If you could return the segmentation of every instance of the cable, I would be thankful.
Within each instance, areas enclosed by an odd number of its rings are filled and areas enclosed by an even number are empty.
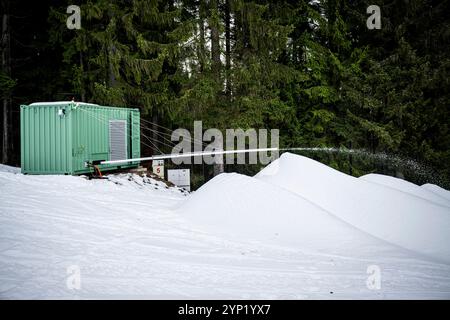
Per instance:
[[[141,143],[143,144],[149,148],[153,150],[153,149],[159,152],[161,154],[165,154],[157,147],[156,143],[153,142],[150,137],[141,132],[140,131],[141,135],[153,146],[150,146],[143,141],[141,139]],[[101,115],[98,116],[101,118],[102,118],[104,123],[108,123],[107,122],[109,119],[106,118]],[[127,132],[127,134],[130,139],[130,136]],[[140,126],[141,128],[141,123]]]
[[[159,143],[170,148],[174,148],[175,144],[172,140],[165,138],[164,135],[171,137],[173,135],[146,127],[140,123],[140,129],[148,130],[156,135],[161,138],[170,143],[170,145],[160,140]],[[156,146],[156,141],[152,141],[152,138],[148,136],[141,130],[141,134],[151,145],[146,144],[141,138],[141,143],[147,147],[153,149],[157,151],[161,154],[165,154]],[[85,111],[90,116],[105,124],[109,124],[108,123],[109,118],[106,118],[101,115],[97,115],[89,113],[88,111],[93,111],[80,108],[80,110]],[[202,146],[207,146],[207,144],[199,140],[193,139],[189,137],[182,137],[186,139],[191,143],[197,141],[201,142]],[[143,121],[165,129],[171,131],[171,130],[167,128],[153,123],[153,122],[141,118],[139,119]],[[129,139],[131,138],[130,134],[121,130],[121,132],[126,134]]]
[[[147,129],[151,131],[158,136],[167,141],[171,144],[172,144],[171,147],[175,146],[175,143],[173,141],[166,138],[157,131],[152,130],[148,128],[141,128],[143,129]]]
[[[151,138],[143,133],[141,130],[141,134],[150,144],[151,142],[152,146],[145,144],[145,142],[141,141],[144,145],[152,149],[155,148],[156,150],[162,154],[165,154],[157,147],[156,143],[152,142]],[[107,122],[109,119],[101,115],[98,115],[97,119],[103,121],[103,123],[107,123]],[[130,136],[127,132],[127,134],[130,139]],[[140,123],[140,127],[142,128],[142,126]],[[172,148],[174,146],[168,146]],[[86,111],[88,110],[84,110],[82,111]]]
[[[82,108],[78,108],[83,111],[88,112],[87,114],[92,117],[99,121],[100,121],[105,124],[108,124],[106,119],[104,120],[101,119],[92,114],[91,114],[87,111],[92,111],[90,110],[86,110]],[[155,148],[151,146],[150,146],[141,140],[140,142],[146,146],[151,149]],[[121,131],[121,132],[126,134],[129,140],[131,137],[129,133],[122,130]],[[159,151],[159,152],[163,153],[160,151]]]
[[[141,120],[148,123],[153,125],[164,129],[168,131],[173,132],[173,130],[163,126],[157,124],[145,119],[141,117]],[[195,142],[200,143],[205,146],[207,146],[208,145],[201,140],[196,139],[192,138],[186,138],[190,140],[190,142]],[[161,133],[170,136],[172,135],[163,132]]]
[[[154,147],[160,154],[164,154],[156,145],[156,144],[151,141],[148,137],[144,135],[144,136]]]

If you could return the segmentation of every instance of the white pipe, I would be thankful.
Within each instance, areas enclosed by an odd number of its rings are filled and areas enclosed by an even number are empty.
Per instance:
[[[183,158],[199,156],[210,155],[241,153],[260,152],[275,151],[280,150],[277,148],[263,148],[259,149],[250,149],[238,150],[216,151],[203,152],[185,153],[176,154],[162,155],[154,156],[150,157],[138,158],[131,159],[117,160],[103,161],[99,164],[116,164],[132,162],[141,161],[154,160],[158,160],[174,158]]]

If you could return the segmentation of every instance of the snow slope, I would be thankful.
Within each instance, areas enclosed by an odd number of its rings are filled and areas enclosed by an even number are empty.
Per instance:
[[[347,175],[308,158],[290,153],[284,153],[281,157],[258,173],[255,178],[275,185],[295,193],[317,205],[357,228],[380,239],[441,261],[450,262],[450,208],[418,197],[413,195]]]
[[[0,165],[0,172],[18,173],[20,173],[20,168],[13,167],[1,164]]]
[[[378,246],[384,250],[393,249],[389,245],[357,229],[309,201],[293,193],[251,177],[235,173],[224,174],[215,177],[189,198],[178,210],[180,214],[186,217],[192,222],[200,226],[204,226],[206,230],[232,238],[242,238],[280,245],[287,245],[295,247],[302,251],[312,251],[330,254],[353,254],[360,257],[364,254],[369,255],[373,254],[373,247]]]
[[[432,192],[448,201],[450,201],[450,191],[444,189],[436,185],[432,184],[425,184],[421,186],[421,187]]]
[[[109,175],[107,180],[88,180],[82,177],[62,176],[29,176],[20,174],[17,168],[0,166],[0,299],[114,299],[118,298],[237,299],[314,299],[318,298],[335,299],[450,298],[450,265],[431,260],[368,235],[294,193],[254,178],[237,175],[220,175],[193,194],[186,194],[175,188],[167,188],[163,183],[133,175]],[[373,291],[366,283],[371,275],[366,272],[373,264],[380,268],[381,289]],[[81,289],[72,289],[67,286],[72,265],[80,269]],[[207,202],[194,205],[202,197],[212,197],[217,205]],[[212,190],[222,190],[221,197]]]
[[[379,174],[368,174],[358,178],[366,181],[376,183],[388,187],[411,194],[420,198],[425,199],[444,206],[450,207],[450,200],[447,200],[441,196],[425,188],[412,183],[405,180],[393,177]]]

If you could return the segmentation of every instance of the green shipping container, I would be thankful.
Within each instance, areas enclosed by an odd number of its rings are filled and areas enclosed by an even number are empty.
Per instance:
[[[22,173],[31,174],[79,174],[93,172],[92,165],[96,165],[102,160],[120,160],[140,157],[140,114],[138,109],[101,106],[87,103],[68,101],[70,102],[43,102],[20,106],[21,138],[21,167]],[[139,163],[135,162],[122,165],[98,165],[101,171],[137,167]]]

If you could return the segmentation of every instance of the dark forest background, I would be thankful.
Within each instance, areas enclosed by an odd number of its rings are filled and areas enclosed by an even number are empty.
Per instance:
[[[317,153],[308,155],[355,176],[370,172],[379,172],[403,176],[416,183],[434,182],[449,188],[450,164],[450,46],[450,1],[414,0],[319,0],[274,1],[220,0],[139,0],[41,1],[1,0],[2,33],[1,44],[2,67],[0,73],[2,162],[20,166],[19,105],[39,101],[76,100],[116,106],[139,107],[144,120],[169,128],[192,128],[194,120],[202,120],[205,128],[279,128],[281,147],[334,147],[342,149],[366,149],[369,153],[394,155],[401,160],[394,163],[345,153]],[[72,4],[81,6],[81,30],[68,30],[66,7]],[[381,8],[381,30],[368,30],[366,8],[374,3]],[[153,135],[159,149],[171,152],[159,136]],[[158,153],[143,145],[142,155]],[[407,166],[412,161],[427,167]]]

